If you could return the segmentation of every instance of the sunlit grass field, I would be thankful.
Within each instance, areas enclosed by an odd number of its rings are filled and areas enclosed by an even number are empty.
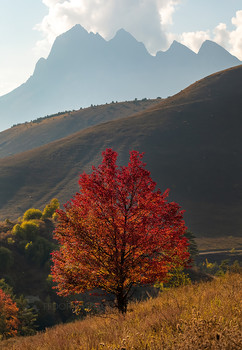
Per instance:
[[[172,289],[162,292],[160,296],[143,302],[131,303],[125,317],[111,310],[102,315],[88,317],[84,320],[64,325],[60,325],[31,337],[19,338],[13,338],[0,343],[0,349],[31,350],[77,350],[98,350],[102,349],[123,350],[136,350],[147,349],[151,350],[164,349],[187,349],[191,350],[202,349],[220,350],[229,349],[233,350],[242,348],[241,317],[242,276],[238,274],[227,274],[223,277],[216,278],[212,281],[194,284]]]

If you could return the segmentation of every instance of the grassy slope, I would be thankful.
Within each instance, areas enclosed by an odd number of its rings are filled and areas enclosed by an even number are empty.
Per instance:
[[[198,246],[198,248],[200,252],[204,251],[225,250],[242,250],[242,237],[226,236],[217,238],[211,237],[204,237],[196,238],[196,242]]]
[[[69,199],[78,189],[77,182],[79,172],[90,171],[92,164],[100,163],[102,150],[111,146],[120,153],[120,163],[126,163],[129,149],[136,149],[145,152],[145,160],[154,179],[162,190],[171,188],[171,199],[177,201],[186,211],[186,220],[188,227],[198,235],[227,236],[241,234],[242,220],[242,165],[241,160],[242,138],[242,127],[240,111],[242,107],[241,93],[242,66],[215,74],[196,83],[175,96],[163,101],[146,111],[130,117],[104,123],[87,129],[33,150],[0,160],[0,218],[19,216],[31,206],[41,208],[53,197],[57,197],[62,203]]]
[[[81,109],[76,111],[68,112],[55,116],[52,116],[41,120],[40,118],[34,122],[24,123],[4,131],[0,133],[0,158],[1,158],[32,149],[62,138],[91,126],[131,115],[147,108],[159,102],[159,99],[151,100],[144,100],[140,101],[134,101],[108,104]]]
[[[125,317],[112,313],[97,317],[91,317],[86,320],[55,327],[33,337],[18,339],[11,339],[1,344],[1,349],[36,350],[47,350],[51,349],[66,350],[90,350],[107,349],[140,350],[145,349],[150,350],[167,349],[182,350],[190,349],[232,350],[241,349],[242,345],[241,322],[241,304],[242,276],[238,275],[227,275],[209,282],[173,289],[163,293],[160,297],[135,304],[131,304]]]

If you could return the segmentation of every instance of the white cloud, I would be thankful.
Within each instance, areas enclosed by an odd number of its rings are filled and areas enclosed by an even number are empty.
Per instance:
[[[214,33],[214,41],[226,48],[229,49],[229,45],[230,35],[227,29],[227,27],[225,23],[220,23],[216,28],[215,26]]]
[[[238,57],[241,61],[242,59],[242,10],[236,12],[236,16],[232,18],[232,23],[236,28],[234,31],[230,32],[230,37],[231,53]]]
[[[155,53],[159,50],[166,49],[169,45],[166,29],[172,22],[172,16],[176,7],[182,0],[86,0],[42,0],[44,4],[48,7],[49,11],[40,24],[36,25],[36,29],[42,32],[43,36],[43,40],[38,42],[35,48],[36,55],[40,54],[46,56],[56,36],[66,31],[76,24],[80,24],[88,31],[97,32],[108,40],[115,35],[116,31],[123,28],[129,32],[139,41],[143,42],[151,53]]]
[[[237,10],[235,17],[232,18],[231,21],[235,28],[234,30],[230,31],[227,28],[226,24],[222,23],[219,24],[214,30],[214,36],[213,40],[224,47],[241,60],[242,60],[242,10],[238,11]]]
[[[237,11],[235,17],[232,18],[231,21],[235,28],[234,30],[229,31],[225,23],[220,23],[216,26],[212,32],[208,30],[206,31],[189,32],[185,32],[180,35],[174,36],[172,37],[174,38],[190,48],[194,51],[197,52],[204,41],[209,39],[214,41],[222,46],[232,54],[242,60],[242,10]]]
[[[209,31],[198,31],[194,32],[185,32],[181,34],[178,38],[178,42],[179,41],[183,44],[188,47],[195,52],[198,52],[201,46],[204,41],[210,39]]]
[[[165,28],[168,26],[173,24],[172,16],[175,11],[177,5],[183,1],[178,0],[174,0],[172,1],[167,1],[160,4],[159,9],[160,9],[159,12],[162,26]]]
[[[62,33],[66,31],[76,24],[80,24],[88,31],[97,32],[107,40],[111,39],[115,34],[118,29],[123,28],[129,32],[139,41],[143,42],[150,53],[154,54],[160,50],[166,50],[174,39],[187,46],[194,51],[197,52],[205,40],[213,40],[228,50],[236,56],[242,59],[242,11],[237,11],[235,16],[230,20],[236,29],[229,31],[225,23],[220,23],[215,27],[213,31],[208,30],[189,32],[184,32],[180,34],[172,33],[173,15],[178,5],[185,1],[183,0],[41,0],[48,8],[48,13],[43,19],[35,28],[42,33],[43,39],[36,44],[35,49],[35,53],[36,57],[43,56],[47,56],[55,38]]]

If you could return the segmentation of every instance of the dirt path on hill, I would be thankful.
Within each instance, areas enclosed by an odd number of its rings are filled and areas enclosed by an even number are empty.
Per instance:
[[[242,250],[237,250],[235,249],[232,253],[231,248],[230,250],[226,250],[210,251],[205,251],[199,252],[199,255],[203,255],[216,254],[229,253],[233,254],[237,254],[242,253]]]

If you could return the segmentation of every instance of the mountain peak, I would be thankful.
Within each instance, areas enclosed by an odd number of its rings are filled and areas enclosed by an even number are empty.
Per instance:
[[[241,61],[236,57],[231,54],[224,48],[215,42],[210,40],[205,40],[207,41],[204,41],[200,48],[199,53],[198,51],[198,56],[205,57],[211,56],[219,60],[220,59],[221,61],[222,57],[225,59],[229,59],[234,61],[234,64],[239,64]]]
[[[75,25],[65,33],[64,34],[68,33],[72,33],[76,32],[79,33],[88,34],[87,30],[82,26],[79,24],[77,24]]]
[[[177,41],[175,40],[174,39],[170,47],[178,47],[185,46],[183,45]]]
[[[145,54],[146,56],[149,55],[143,43],[136,40],[134,36],[133,36],[128,32],[125,29],[121,28],[116,33],[114,37],[109,41],[112,46],[113,47],[114,47],[116,51],[127,52],[133,52],[133,54],[137,55],[141,55]]]
[[[175,40],[174,40],[169,48],[169,49],[165,52],[170,53],[173,55],[173,54],[179,52],[187,52],[195,54],[193,51],[186,46]]]
[[[83,41],[84,37],[86,39],[88,38],[90,34],[88,32],[84,27],[79,24],[77,24],[74,26],[66,32],[60,35],[55,39],[58,40],[68,40],[73,39],[71,40],[80,39],[80,37]]]
[[[74,55],[78,55],[87,49],[93,48],[101,44],[105,41],[99,34],[95,34],[91,32],[90,33],[83,27],[79,24],[77,24],[66,32],[60,35],[56,38],[49,55],[47,58],[53,60],[58,59],[62,59],[66,60],[66,58],[71,52],[73,56]]]
[[[110,40],[119,40],[127,42],[127,40],[135,42],[137,42],[137,41],[130,33],[125,30],[125,29],[122,28],[118,30],[115,35],[113,39]]]
[[[230,53],[224,48],[220,45],[215,42],[210,40],[207,40],[203,42],[198,53],[198,54],[205,53],[205,54],[211,51],[215,52],[215,51],[219,53],[219,52],[223,52],[230,55]]]
[[[171,58],[175,58],[175,59],[179,57],[182,58],[186,58],[189,56],[196,56],[196,54],[190,49],[186,46],[182,44],[175,40],[174,40],[167,51],[158,51],[156,55],[158,58],[167,57]]]
[[[210,40],[207,40],[203,42],[200,48],[199,52],[201,52],[205,50],[209,50],[213,49],[226,51],[224,48],[215,42]]]

